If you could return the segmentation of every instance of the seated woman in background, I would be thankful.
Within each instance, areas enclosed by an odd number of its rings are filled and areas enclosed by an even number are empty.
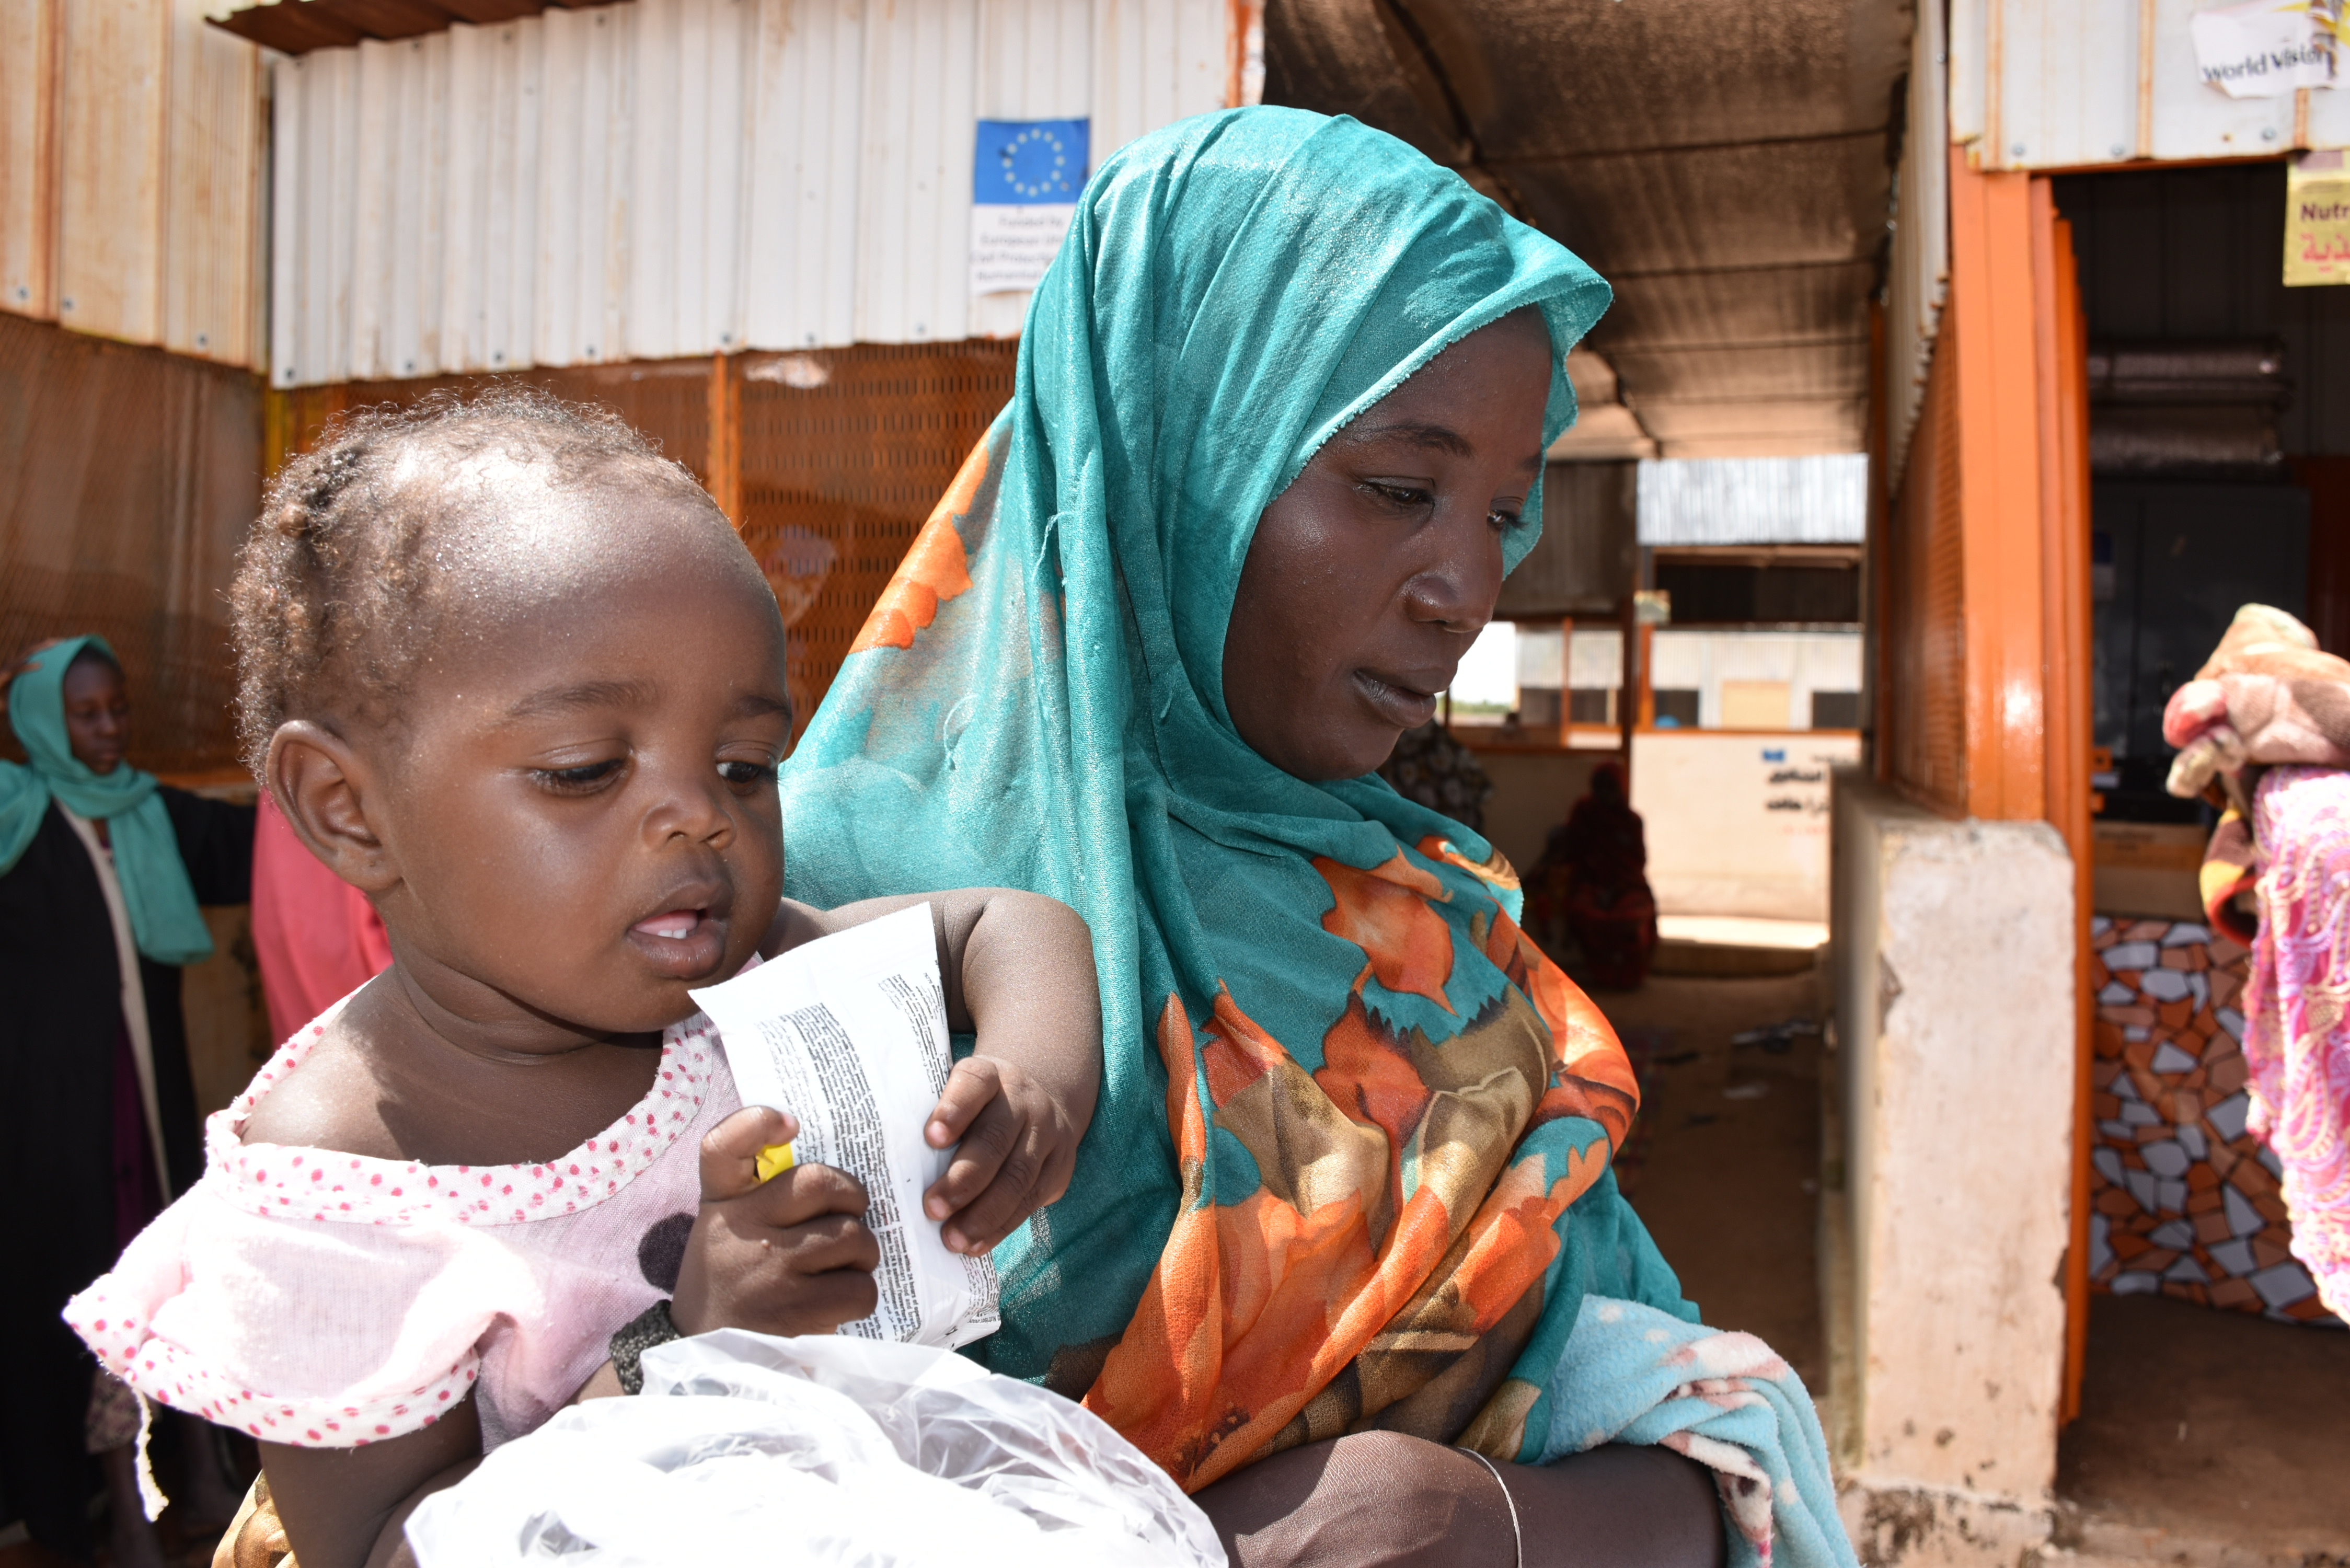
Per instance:
[[[21,660],[5,690],[9,722],[28,762],[0,764],[0,1100],[10,1110],[13,1134],[0,1143],[1,1319],[15,1356],[0,1388],[0,1490],[36,1542],[79,1561],[90,1559],[88,1456],[100,1456],[111,1509],[111,1560],[123,1568],[162,1562],[136,1487],[131,1445],[140,1421],[135,1396],[110,1377],[94,1379],[96,1365],[58,1315],[69,1297],[109,1267],[122,1246],[201,1173],[203,1160],[182,1009],[180,967],[208,958],[213,944],[198,906],[247,901],[255,812],[165,786],[127,762],[130,706],[120,665],[102,638],[80,637],[44,645]],[[184,1420],[190,1509],[213,1525],[227,1521],[236,1499],[217,1469],[209,1428]]]
[[[1529,904],[1539,908],[1529,922],[1548,935],[1554,920],[1563,922],[1581,950],[1587,973],[1594,984],[1608,990],[1636,990],[1646,979],[1658,938],[1655,901],[1645,877],[1646,850],[1643,821],[1627,803],[1625,768],[1619,761],[1602,762],[1565,822],[1550,833],[1543,856],[1527,875]]]
[[[993,1368],[1083,1399],[1197,1496],[1238,1564],[1595,1563],[1849,1563],[1810,1401],[1787,1366],[1752,1337],[1704,1329],[1608,1169],[1638,1102],[1634,1075],[1604,1017],[1518,930],[1518,879],[1482,837],[1376,777],[1403,732],[1423,724],[1539,529],[1542,454],[1575,411],[1563,359],[1609,298],[1587,266],[1400,141],[1348,119],[1267,108],[1201,116],[1127,145],[1093,179],[1025,323],[1014,396],[934,513],[869,619],[784,776],[789,895],[827,903],[983,880],[1056,896],[1088,919],[1101,982],[1106,1079],[1069,1191],[998,1248],[1003,1329],[975,1349]]]

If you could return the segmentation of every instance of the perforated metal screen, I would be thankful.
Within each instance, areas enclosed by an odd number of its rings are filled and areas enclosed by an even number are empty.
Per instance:
[[[881,590],[962,462],[1012,394],[1017,343],[980,340],[933,346],[872,346],[754,360],[743,366],[740,398],[742,528],[794,625],[792,685],[804,716],[821,700]]]
[[[1888,780],[1921,803],[1953,817],[1967,814],[1965,700],[1966,696],[1958,402],[1950,335],[1946,332],[1932,358],[1921,410],[1899,493],[1892,502],[1884,566],[1887,579],[1883,627],[1884,663],[1879,719],[1882,764]]]
[[[738,497],[735,520],[778,595],[791,634],[791,688],[803,722],[822,699],[871,607],[962,460],[1011,395],[1018,346],[1013,341],[973,340],[934,345],[866,345],[817,352],[525,371],[504,377],[461,377],[337,385],[284,393],[277,450],[304,450],[338,411],[381,403],[411,404],[440,388],[468,389],[512,379],[539,385],[565,399],[607,405],[654,439],[723,498]],[[713,404],[736,428],[722,434],[714,462],[711,421]],[[712,377],[729,378],[714,399]]]
[[[257,376],[154,350],[123,346],[23,318],[0,314],[0,659],[8,661],[39,639],[94,632],[106,637],[122,659],[134,705],[131,761],[156,773],[186,776],[234,766],[233,669],[224,598],[237,550],[259,505],[264,395]],[[13,734],[0,728],[0,745],[19,758]]]

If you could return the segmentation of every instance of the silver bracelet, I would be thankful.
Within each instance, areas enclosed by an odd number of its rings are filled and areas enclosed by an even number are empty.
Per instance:
[[[1523,1532],[1513,1499],[1497,1467],[1491,1459],[1477,1450],[1463,1447],[1460,1450],[1476,1459],[1489,1469],[1502,1491],[1509,1512],[1515,1546],[1515,1568],[1524,1568]]]

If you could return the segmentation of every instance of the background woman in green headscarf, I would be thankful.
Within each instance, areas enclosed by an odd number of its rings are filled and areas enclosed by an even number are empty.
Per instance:
[[[785,773],[788,891],[819,903],[980,881],[1051,893],[1088,919],[1104,989],[1105,1087],[1069,1192],[999,1248],[1004,1329],[977,1349],[992,1366],[1081,1397],[1195,1492],[1242,1563],[1713,1563],[1725,1543],[1710,1469],[1746,1558],[1846,1563],[1809,1400],[1764,1346],[1702,1329],[1608,1170],[1638,1101],[1634,1078],[1607,1023],[1517,929],[1517,878],[1479,835],[1399,795],[1371,771],[1422,722],[1540,528],[1543,452],[1574,415],[1563,358],[1607,304],[1607,286],[1576,259],[1400,142],[1347,119],[1268,109],[1201,117],[1128,145],[1097,173],[1026,320],[1014,397],[911,548]]]
[[[0,1102],[10,1113],[10,1136],[0,1143],[0,1323],[14,1354],[0,1384],[0,1490],[36,1541],[78,1560],[89,1559],[90,1452],[102,1453],[112,1503],[116,1563],[161,1562],[131,1483],[130,1447],[138,1412],[126,1389],[92,1406],[93,1361],[58,1316],[68,1298],[109,1268],[122,1246],[203,1168],[181,1002],[180,967],[208,957],[213,946],[198,905],[244,903],[248,898],[255,810],[167,787],[127,762],[130,708],[120,666],[104,639],[83,636],[42,646],[19,663],[5,690],[9,722],[27,761],[0,763]],[[191,1466],[189,1501],[224,1518],[234,1498],[208,1464]],[[189,1456],[211,1455],[207,1438]]]

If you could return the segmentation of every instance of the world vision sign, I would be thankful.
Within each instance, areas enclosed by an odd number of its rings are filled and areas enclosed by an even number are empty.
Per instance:
[[[2248,0],[2240,4],[2198,12],[2189,22],[2200,79],[2234,99],[2282,97],[2302,88],[2331,87],[2335,81],[2337,36],[2342,0]]]

